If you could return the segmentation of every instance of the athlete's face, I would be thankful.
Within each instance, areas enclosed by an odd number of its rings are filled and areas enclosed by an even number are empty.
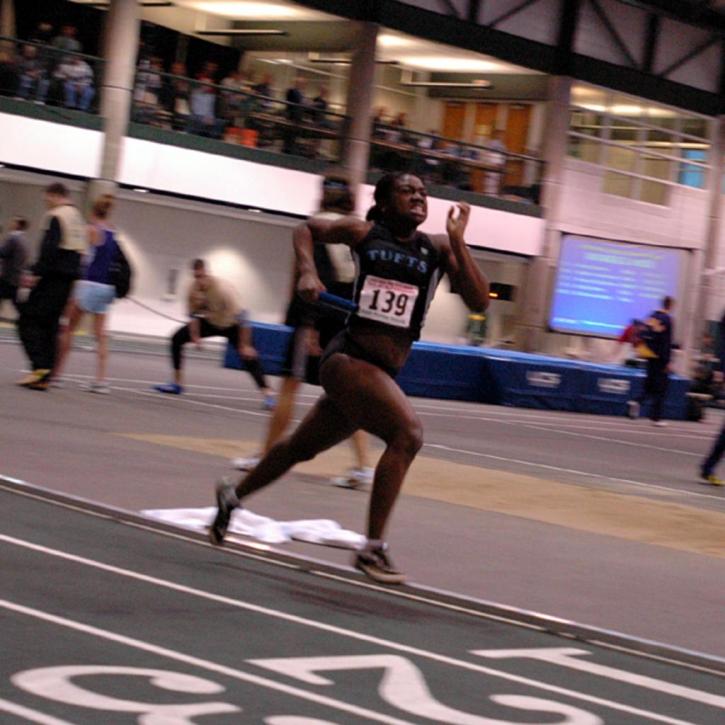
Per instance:
[[[391,200],[390,211],[396,216],[412,220],[416,226],[424,222],[427,217],[427,192],[424,184],[417,176],[407,174],[396,179]]]

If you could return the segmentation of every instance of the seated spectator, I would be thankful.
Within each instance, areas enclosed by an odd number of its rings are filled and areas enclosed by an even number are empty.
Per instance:
[[[197,76],[197,82],[193,84],[190,96],[190,108],[191,112],[188,130],[193,134],[214,138],[220,138],[222,125],[216,117],[216,110],[217,96],[216,89],[211,84],[213,79],[203,70]]]
[[[27,99],[33,95],[35,102],[45,103],[49,87],[49,83],[43,63],[39,58],[37,48],[32,45],[23,45],[17,68],[19,76],[18,94],[19,98]]]
[[[170,75],[164,77],[162,86],[160,90],[160,102],[164,109],[172,115],[172,129],[183,131],[187,130],[191,113],[190,101],[191,85],[187,77],[188,73],[185,65],[180,62],[174,62],[171,67]]]
[[[69,108],[77,109],[83,111],[88,111],[95,95],[95,89],[93,83],[94,77],[92,68],[84,59],[78,56],[66,56],[57,67],[54,73],[54,77],[62,82],[64,94],[64,105]]]

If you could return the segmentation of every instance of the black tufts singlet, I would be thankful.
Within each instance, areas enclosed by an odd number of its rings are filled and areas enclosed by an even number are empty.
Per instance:
[[[380,325],[390,330],[395,329],[412,341],[419,338],[426,314],[442,275],[440,253],[428,236],[418,231],[408,243],[399,243],[387,227],[381,224],[375,224],[363,240],[352,250],[357,269],[353,300],[357,303],[357,311],[348,318],[348,329],[353,330],[358,326]]]

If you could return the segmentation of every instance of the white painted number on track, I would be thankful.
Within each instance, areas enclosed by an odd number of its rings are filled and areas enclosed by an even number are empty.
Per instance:
[[[138,720],[146,725],[181,725],[193,722],[191,718],[215,714],[240,712],[240,708],[229,703],[213,702],[179,705],[163,705],[121,699],[95,693],[74,683],[73,678],[103,675],[130,676],[147,678],[154,686],[167,690],[198,695],[210,695],[225,691],[224,687],[209,680],[172,671],[118,666],[75,665],[48,667],[23,671],[12,676],[11,680],[16,686],[33,694],[67,704],[103,711],[137,713],[143,716]]]
[[[383,669],[383,674],[378,690],[381,697],[389,704],[411,715],[458,725],[510,725],[518,721],[493,719],[467,713],[448,707],[433,698],[421,672],[411,661],[398,655],[364,655],[358,656],[283,658],[249,660],[250,663],[297,679],[311,685],[333,685],[333,681],[316,673],[322,671],[345,671],[363,669]],[[520,710],[544,712],[564,716],[556,722],[548,721],[553,725],[601,725],[602,719],[584,710],[542,698],[513,695],[492,695],[490,699],[496,704]]]

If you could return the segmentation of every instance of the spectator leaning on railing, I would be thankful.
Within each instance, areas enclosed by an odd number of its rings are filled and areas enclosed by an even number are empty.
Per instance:
[[[20,98],[27,99],[31,97],[38,103],[45,103],[50,82],[47,77],[45,65],[39,55],[37,46],[26,44],[22,48],[18,63],[19,83],[17,93]]]

